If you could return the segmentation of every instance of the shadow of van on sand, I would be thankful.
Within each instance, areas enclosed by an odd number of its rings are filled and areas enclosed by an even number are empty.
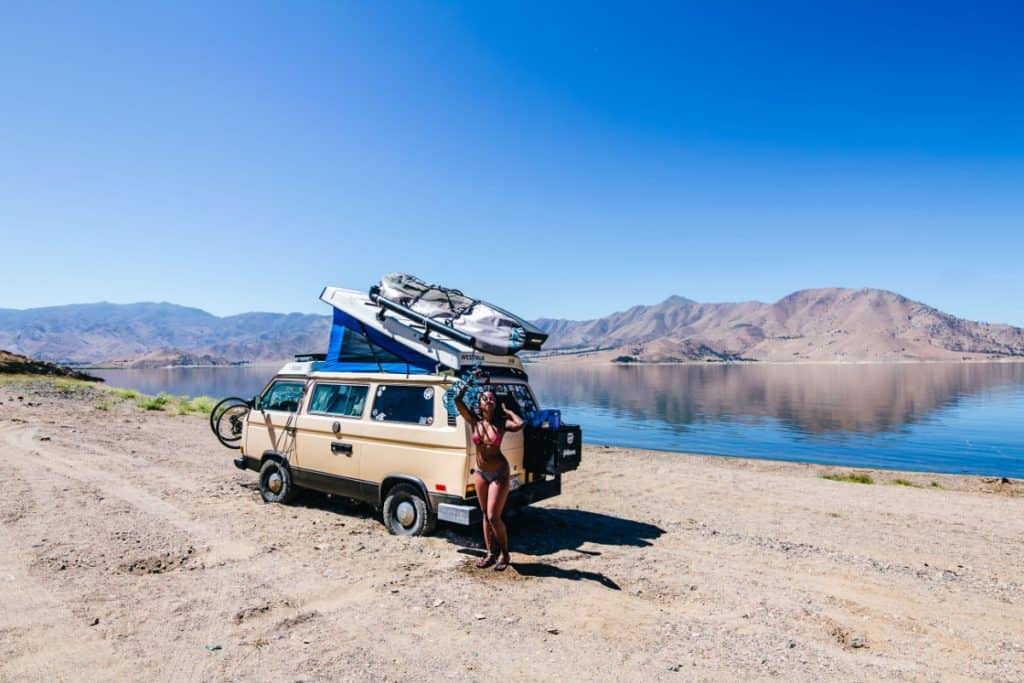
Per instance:
[[[509,520],[512,550],[529,555],[547,555],[563,550],[574,550],[579,553],[591,555],[600,554],[595,551],[581,550],[580,546],[587,543],[618,546],[647,547],[665,531],[654,525],[600,513],[574,509],[526,508]]]
[[[665,531],[654,525],[589,511],[568,509],[527,508],[506,521],[509,529],[511,552],[533,556],[541,556],[568,550],[587,556],[600,556],[599,551],[580,548],[585,544],[640,547],[649,547]],[[566,569],[547,563],[514,561],[512,567],[519,575],[577,580],[592,580],[612,589],[619,590],[619,585],[602,573],[573,569]],[[451,543],[462,546],[460,553],[479,557],[483,556],[482,528],[476,526],[469,529],[449,526],[441,532]]]

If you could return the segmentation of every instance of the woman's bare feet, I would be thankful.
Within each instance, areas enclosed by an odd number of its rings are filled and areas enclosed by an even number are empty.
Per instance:
[[[496,555],[489,553],[483,557],[478,560],[474,563],[476,567],[481,569],[489,567],[495,564],[496,560]]]

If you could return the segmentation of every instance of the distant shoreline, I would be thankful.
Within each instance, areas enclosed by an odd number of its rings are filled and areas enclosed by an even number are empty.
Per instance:
[[[602,359],[593,359],[565,354],[555,356],[527,357],[521,359],[524,365],[546,365],[558,363],[616,367],[659,366],[788,366],[811,365],[906,365],[1024,363],[1024,357],[981,359],[932,359],[858,360],[796,360],[790,361],[768,360],[733,360],[723,361],[701,360],[669,361],[640,361],[618,362]],[[288,360],[223,364],[190,364],[138,367],[125,365],[85,364],[65,364],[69,367],[82,370],[151,370],[217,368],[226,369],[271,367],[276,368],[293,361]]]
[[[290,361],[261,361],[259,362],[253,362],[222,364],[190,364],[155,366],[135,367],[128,365],[78,364],[68,366],[85,370],[145,370],[168,369],[185,369],[214,368],[231,369],[257,367],[278,367]]]
[[[796,360],[790,361],[768,360],[729,360],[725,361],[705,360],[661,361],[637,361],[619,362],[603,359],[593,359],[565,354],[565,355],[523,358],[524,364],[549,364],[561,361],[581,364],[628,367],[637,366],[725,366],[729,365],[742,366],[838,365],[905,365],[928,364],[972,364],[995,363],[1024,363],[1024,357],[1017,357],[982,359],[905,359],[883,360]]]

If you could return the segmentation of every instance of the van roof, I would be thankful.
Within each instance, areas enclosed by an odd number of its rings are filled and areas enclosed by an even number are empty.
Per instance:
[[[382,381],[393,382],[440,383],[453,382],[457,379],[454,373],[412,374],[384,372],[318,370],[316,362],[304,361],[288,362],[277,372],[276,376],[292,376],[306,378],[344,380]],[[521,369],[521,362],[518,367],[514,366],[503,367],[499,366],[481,366],[492,378],[505,382],[528,382],[528,375]]]

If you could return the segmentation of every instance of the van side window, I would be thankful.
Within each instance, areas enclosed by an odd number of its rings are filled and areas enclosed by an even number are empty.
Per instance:
[[[349,417],[361,417],[364,410],[369,387],[365,386],[334,384],[316,384],[308,412]]]
[[[288,381],[277,381],[264,393],[260,401],[260,409],[290,412],[295,412],[298,408],[304,384],[300,382]]]
[[[432,425],[434,421],[434,387],[391,385],[379,385],[376,391],[371,417],[378,421],[400,422],[427,425]]]

